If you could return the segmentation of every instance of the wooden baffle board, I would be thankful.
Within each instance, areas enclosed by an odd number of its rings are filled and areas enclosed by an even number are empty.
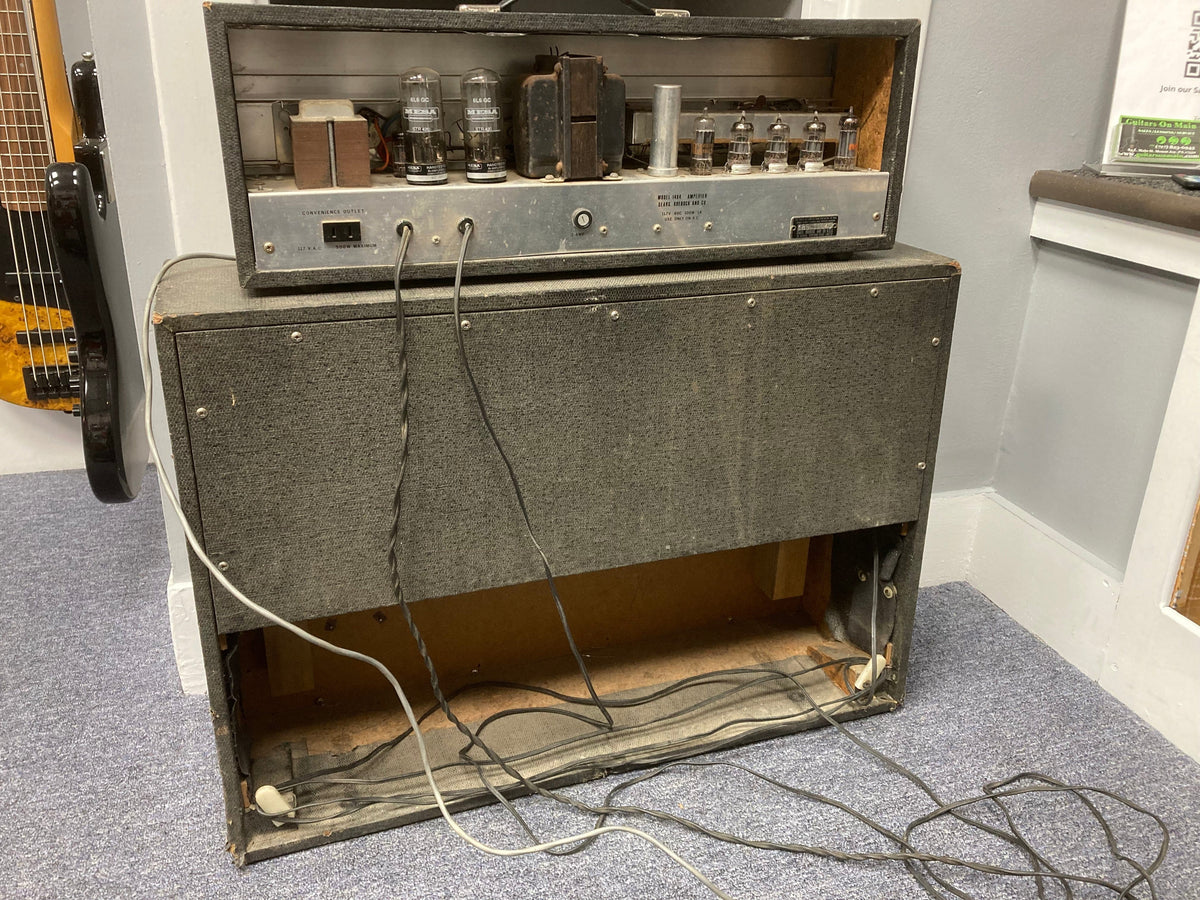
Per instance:
[[[902,701],[959,274],[952,260],[902,246],[836,260],[469,281],[461,295],[464,343],[493,425],[520,480],[534,530],[550,562],[572,635],[614,723],[606,725],[589,697],[501,462],[487,437],[458,356],[450,285],[426,282],[405,289],[410,440],[397,537],[403,596],[456,716],[539,786],[557,786],[821,725],[814,703],[841,721],[893,709]],[[434,704],[429,677],[390,581],[387,561],[400,448],[399,364],[392,291],[387,287],[257,294],[242,288],[231,262],[187,261],[170,270],[155,298],[156,337],[181,500],[211,559],[251,598],[320,638],[378,657],[394,672],[419,713],[441,790],[456,810],[493,801],[486,785],[514,796],[529,789],[474,749]],[[192,569],[233,858],[241,864],[437,815],[396,697],[376,670],[312,647],[246,610],[194,560]],[[273,821],[255,809],[255,792],[265,784],[295,797],[298,815]],[[853,687],[873,651],[888,663],[872,697]]]

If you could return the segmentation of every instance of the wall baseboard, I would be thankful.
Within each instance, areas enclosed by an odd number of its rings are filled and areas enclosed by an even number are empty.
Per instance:
[[[180,579],[173,568],[167,584],[167,600],[170,626],[178,673],[184,694],[206,694],[207,685],[191,579]]]
[[[1121,586],[1121,574],[1084,549],[994,492],[982,495],[979,522],[966,580],[1017,621],[1091,678],[1100,680]]]

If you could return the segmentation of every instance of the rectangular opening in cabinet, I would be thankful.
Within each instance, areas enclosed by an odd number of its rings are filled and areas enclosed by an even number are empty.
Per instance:
[[[869,699],[854,687],[869,658],[854,627],[854,608],[873,564],[873,547],[903,541],[902,528],[896,527],[788,541],[558,578],[564,609],[595,686],[615,724],[607,726],[587,692],[544,581],[423,601],[410,606],[455,714],[499,754],[540,785],[556,786],[824,724],[813,703],[842,720],[894,708],[899,692],[885,679]],[[405,717],[388,683],[371,667],[315,649],[282,629],[270,627],[226,636],[226,663],[233,680],[247,841],[243,859],[249,861],[437,815]],[[510,797],[530,791],[476,748],[464,757],[467,740],[436,707],[425,668],[399,606],[304,622],[305,630],[381,659],[394,672],[420,715],[439,785],[455,809],[494,801],[483,779]],[[891,661],[897,609],[895,584],[889,579],[877,592],[878,650]],[[293,798],[299,812],[277,825],[253,808],[254,791],[268,783]]]

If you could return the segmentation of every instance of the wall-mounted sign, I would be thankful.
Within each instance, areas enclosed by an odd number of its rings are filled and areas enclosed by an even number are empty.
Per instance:
[[[1200,0],[1128,0],[1104,157],[1105,171],[1128,171],[1131,166],[1166,169],[1164,174],[1200,165]]]

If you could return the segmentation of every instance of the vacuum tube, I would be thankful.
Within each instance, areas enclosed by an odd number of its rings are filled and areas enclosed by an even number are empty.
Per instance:
[[[429,68],[412,68],[400,75],[400,97],[403,115],[406,149],[406,180],[412,184],[438,184],[447,182],[445,139],[442,120],[441,91],[440,76]]]
[[[859,127],[860,122],[851,106],[847,115],[843,116],[840,121],[839,139],[837,152],[833,162],[834,170],[850,171],[855,169],[857,165],[857,147]]]
[[[812,172],[821,171],[824,167],[823,161],[826,127],[815,111],[811,120],[805,124],[805,140],[801,153],[801,165],[804,172]]]
[[[715,121],[709,115],[706,107],[703,114],[695,119],[691,158],[691,175],[712,175],[713,153],[715,137]]]
[[[752,122],[748,122],[743,113],[739,119],[731,126],[726,167],[726,172],[730,174],[748,174],[751,170],[751,164],[752,142],[754,129]]]
[[[465,73],[461,79],[461,93],[464,121],[463,126],[467,180],[474,182],[493,182],[506,180],[507,170],[502,139],[499,94],[499,77],[495,72],[485,68],[476,68]]]
[[[768,128],[768,143],[762,167],[762,172],[777,173],[787,172],[790,135],[790,128],[778,115],[776,119]]]

